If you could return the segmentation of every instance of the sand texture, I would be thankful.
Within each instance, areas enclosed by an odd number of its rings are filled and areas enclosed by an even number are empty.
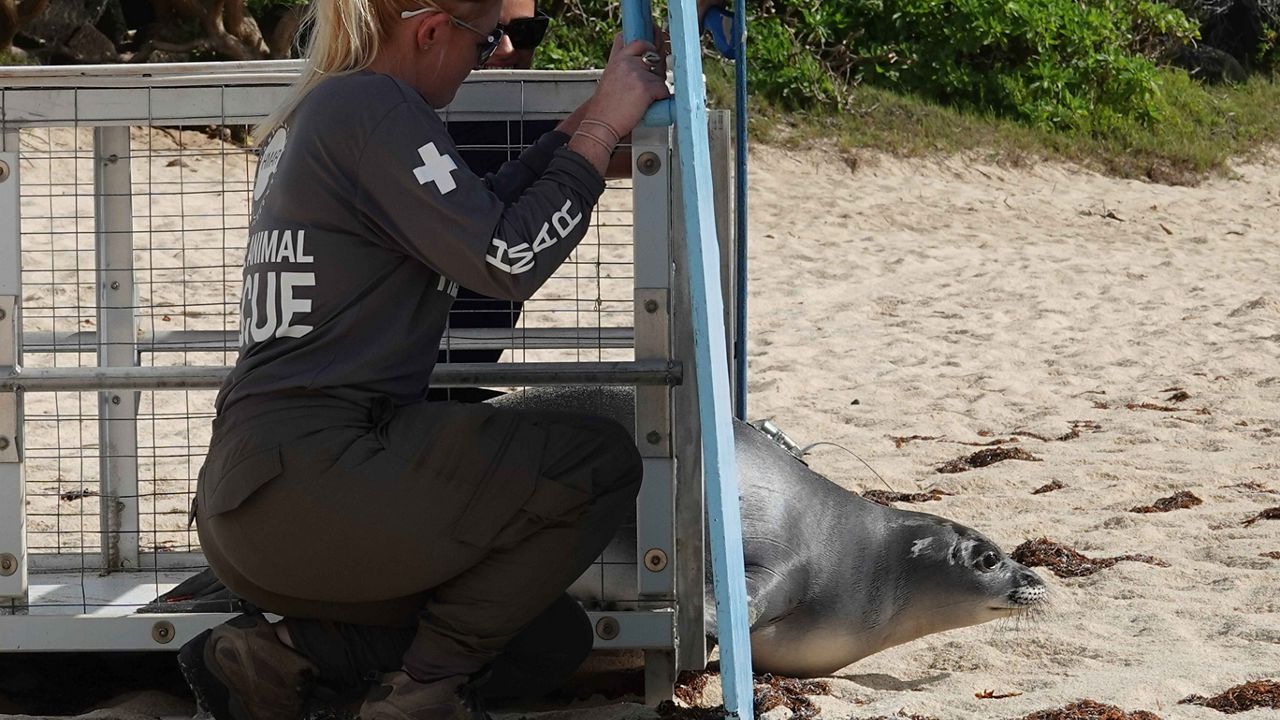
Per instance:
[[[931,636],[869,657],[828,679],[833,694],[812,699],[824,718],[866,718],[914,714],[946,720],[1016,718],[1086,698],[1167,718],[1219,718],[1217,710],[1176,703],[1190,694],[1212,695],[1248,680],[1280,676],[1280,519],[1248,520],[1280,504],[1280,246],[1280,171],[1275,164],[1239,166],[1235,177],[1188,188],[1118,180],[1058,164],[1003,168],[972,156],[909,161],[868,154],[851,163],[825,154],[763,148],[753,154],[751,171],[750,416],[772,419],[802,445],[829,440],[857,454],[885,479],[842,450],[823,445],[808,458],[812,466],[850,490],[945,491],[937,500],[907,507],[948,517],[982,531],[1006,550],[1044,536],[1095,557],[1145,553],[1168,567],[1124,561],[1087,577],[1061,578],[1039,568],[1053,592],[1048,610],[1033,620],[1005,621]],[[204,276],[175,279],[155,264],[143,286],[145,329],[226,329],[235,306],[238,269],[224,259],[233,242],[219,232],[163,234],[201,214],[188,199],[177,222],[149,206],[148,257],[208,264]],[[39,548],[72,550],[98,542],[97,499],[64,495],[97,484],[96,396],[67,396],[28,409],[51,416],[86,413],[84,436],[32,436],[47,452],[33,457],[32,528]],[[146,400],[144,479],[157,499],[144,500],[144,546],[184,550],[194,538],[185,528],[185,500],[208,428],[173,424]],[[33,331],[63,333],[92,318],[93,293],[91,235],[72,219],[47,224],[48,244],[34,235],[23,263],[50,278],[27,299]],[[603,227],[594,253],[567,270],[540,309],[544,325],[629,325],[625,227]],[[1039,462],[1013,459],[958,473],[937,470],[994,442],[1032,454]],[[614,702],[547,715],[568,720],[654,718],[646,708]],[[235,154],[215,153],[188,161],[187,179],[224,171],[243,183],[247,171]],[[1204,502],[1168,512],[1130,512],[1185,490]],[[207,216],[244,222],[244,208],[211,191]],[[209,307],[192,316],[185,294],[199,284],[220,289]],[[196,413],[210,398],[193,392],[174,413]],[[120,716],[146,716],[145,697],[118,706]],[[46,201],[52,216],[84,214],[52,197]],[[174,697],[159,693],[151,715],[172,714]],[[188,361],[217,364],[223,356],[209,353]],[[716,702],[714,680],[699,702]],[[1239,718],[1269,718],[1274,711],[1256,710]],[[84,142],[45,135],[46,144]],[[57,287],[60,272],[80,283]],[[984,690],[1013,697],[980,700]],[[1055,481],[1062,489],[1032,494]],[[0,696],[0,713],[16,708]]]

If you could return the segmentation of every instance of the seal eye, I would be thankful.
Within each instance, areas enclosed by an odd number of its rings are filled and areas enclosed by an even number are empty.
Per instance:
[[[989,571],[994,569],[999,565],[1000,561],[996,553],[989,551],[981,555],[978,565],[984,570]]]

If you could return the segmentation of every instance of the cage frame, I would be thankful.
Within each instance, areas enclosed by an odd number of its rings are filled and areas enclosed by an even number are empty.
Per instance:
[[[0,68],[0,599],[26,599],[32,574],[83,567],[84,559],[27,552],[22,441],[23,393],[78,389],[98,391],[102,449],[102,498],[133,496],[134,507],[103,504],[101,566],[109,578],[127,579],[128,571],[177,572],[203,560],[199,553],[142,553],[137,546],[136,399],[129,389],[216,388],[227,368],[191,366],[174,368],[137,367],[140,353],[225,346],[225,334],[179,330],[183,337],[137,339],[135,331],[129,127],[152,125],[250,124],[266,116],[301,67],[297,61],[163,65]],[[704,628],[704,509],[695,383],[680,361],[692,357],[691,310],[679,217],[679,182],[674,133],[667,127],[637,129],[633,136],[634,268],[634,328],[592,329],[586,339],[577,327],[521,339],[538,347],[571,347],[585,339],[608,347],[635,347],[635,362],[505,364],[496,366],[458,364],[439,366],[432,379],[435,386],[580,382],[636,385],[636,438],[646,475],[637,510],[637,609],[591,613],[598,649],[638,649],[646,652],[646,701],[666,700],[678,670],[702,668],[707,660]],[[78,334],[78,343],[99,349],[97,368],[23,369],[21,227],[20,129],[67,126],[94,128],[95,235],[98,331]],[[230,617],[219,613],[147,615],[134,613],[22,614],[20,601],[10,615],[0,608],[0,652],[173,650],[195,634]],[[474,74],[440,115],[447,121],[490,119],[515,106],[523,119],[561,118],[589,96],[599,72],[488,71]],[[733,259],[730,199],[730,130],[727,112],[710,117],[716,214],[724,264]],[[477,330],[460,333],[460,346],[492,347],[513,334],[503,329],[501,338]],[[52,351],[68,339],[36,336],[29,346]],[[733,297],[733,273],[722,269],[724,298]],[[732,338],[732,314],[726,311],[726,329]],[[526,83],[536,83],[538,93],[525,94]]]

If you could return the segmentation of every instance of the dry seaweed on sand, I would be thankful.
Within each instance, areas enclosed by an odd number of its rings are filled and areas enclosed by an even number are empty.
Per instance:
[[[1163,412],[1179,412],[1187,409],[1167,405],[1163,405],[1147,402],[1141,403],[1126,403],[1125,408],[1131,410],[1147,410]],[[1195,413],[1199,415],[1209,415],[1212,413],[1206,408],[1195,408]]]
[[[802,720],[817,717],[821,712],[808,697],[815,695],[833,695],[832,689],[826,681],[796,679],[764,674],[754,677],[754,708],[757,716],[781,706],[787,707],[795,718]],[[710,678],[718,673],[704,672],[682,672],[676,682],[675,697],[689,707],[682,707],[671,701],[664,702],[657,707],[658,716],[664,720],[719,720],[725,716],[723,706],[712,708],[696,707],[700,701]]]
[[[1252,681],[1231,688],[1215,696],[1207,698],[1199,695],[1192,695],[1179,701],[1179,704],[1192,704],[1208,707],[1227,714],[1233,714],[1261,708],[1280,709],[1280,681],[1265,679]]]
[[[1047,442],[1063,442],[1073,440],[1081,436],[1082,432],[1101,432],[1101,425],[1095,421],[1085,420],[1070,421],[1070,430],[1066,433],[1056,437],[1052,437],[1029,431],[1023,430],[1012,431],[1012,435],[1031,438]]]
[[[689,706],[695,706],[700,700],[713,673],[706,671],[685,671],[680,673],[675,683],[674,692],[675,697]]]
[[[1053,480],[1053,481],[1038,488],[1032,491],[1032,494],[1043,494],[1065,488],[1067,486],[1060,480]]]
[[[87,498],[98,496],[99,492],[96,490],[84,488],[63,492],[59,497],[63,502],[70,502]]]
[[[802,720],[818,716],[821,712],[808,697],[814,695],[831,695],[832,691],[828,683],[818,680],[808,680],[779,677],[767,673],[756,677],[754,689],[754,705],[757,716],[783,705],[793,712],[795,718]]]
[[[889,436],[894,443],[896,448],[900,449],[909,443],[915,441],[931,441],[941,439],[941,436],[909,435],[911,436]]]
[[[889,435],[888,437],[894,442],[896,448],[900,449],[911,442],[918,441],[939,441],[975,447],[990,447],[1019,442],[1018,438],[1014,437],[1004,438],[996,438],[992,440],[981,442],[949,440],[944,436],[926,436],[922,435],[896,436]],[[990,437],[994,434],[989,431],[979,431],[978,435],[984,437]]]
[[[1131,410],[1147,410],[1163,412],[1178,412],[1180,408],[1147,402],[1142,403],[1127,403],[1124,408]]]
[[[1013,560],[1029,567],[1041,566],[1049,568],[1058,577],[1084,577],[1110,567],[1121,561],[1130,561],[1141,562],[1167,568],[1168,563],[1153,556],[1133,554],[1107,558],[1090,558],[1073,549],[1044,537],[1033,540],[1029,540],[1019,545],[1010,555]]]
[[[1197,506],[1204,502],[1189,491],[1177,491],[1174,495],[1158,499],[1151,505],[1134,507],[1129,510],[1134,513],[1146,513],[1167,512],[1177,509],[1185,509]]]
[[[1248,491],[1280,495],[1280,490],[1269,488],[1257,481],[1247,481],[1226,486],[1224,487],[1231,488],[1240,489]]]
[[[682,707],[670,700],[664,700],[656,708],[657,716],[663,720],[725,720],[725,711],[722,705],[713,708],[691,707]]]
[[[998,693],[993,690],[984,690],[974,694],[976,699],[1003,699],[1020,696],[1024,693],[1018,691],[1014,691],[1006,693]]]
[[[1266,558],[1280,560],[1280,551],[1272,551],[1268,552],[1260,553],[1260,556]]]
[[[863,498],[885,506],[890,506],[894,502],[920,503],[939,500],[943,497],[953,495],[938,489],[934,489],[926,492],[910,493],[874,489],[865,491],[861,494]]]
[[[1267,519],[1280,519],[1280,507],[1274,507],[1263,510],[1253,517],[1243,521],[1242,525],[1247,527],[1252,525],[1260,520]]]
[[[917,714],[907,714],[901,710],[893,716],[878,716],[867,718],[863,718],[858,720],[939,720],[931,716],[925,716]]]
[[[1116,706],[1108,705],[1089,699],[1084,699],[1061,708],[1038,711],[1025,716],[1020,720],[1160,720],[1159,716],[1144,710],[1138,710],[1131,712],[1127,712]]]
[[[988,466],[1006,460],[1017,460],[1038,462],[1043,460],[1020,448],[996,447],[979,451],[967,456],[950,461],[937,468],[936,472],[945,474],[965,472],[974,469]]]
[[[997,438],[983,442],[961,441],[947,441],[956,444],[974,447],[989,447],[998,446],[1006,444],[1019,443],[1018,437],[1010,437],[1008,438]]]

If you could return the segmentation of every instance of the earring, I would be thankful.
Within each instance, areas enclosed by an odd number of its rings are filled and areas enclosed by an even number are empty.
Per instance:
[[[423,45],[422,48],[423,51],[429,51],[432,46],[432,45],[428,43]]]

